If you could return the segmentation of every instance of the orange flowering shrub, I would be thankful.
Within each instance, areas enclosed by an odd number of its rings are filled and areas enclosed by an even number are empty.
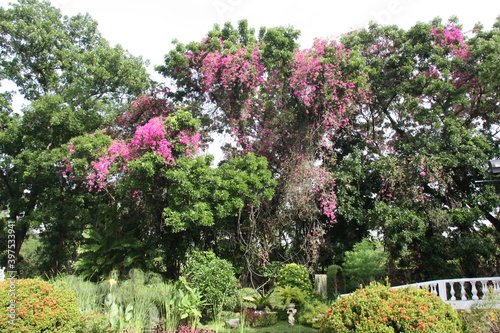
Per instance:
[[[19,333],[23,332],[36,333],[46,332],[69,333],[74,333],[78,329],[80,314],[77,305],[75,296],[71,291],[53,286],[44,281],[35,279],[8,280],[0,282],[0,332],[7,332]]]
[[[322,322],[320,331],[326,333],[334,332],[381,333],[403,333],[410,332],[433,333],[462,333],[462,322],[457,312],[448,304],[444,302],[438,297],[424,290],[416,288],[403,288],[395,289],[376,283],[372,283],[368,287],[358,290],[351,295],[339,298],[330,308]]]

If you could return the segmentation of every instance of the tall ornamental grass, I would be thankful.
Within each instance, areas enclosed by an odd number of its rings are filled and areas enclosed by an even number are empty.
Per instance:
[[[116,331],[124,329],[134,332],[141,332],[160,328],[166,331],[175,331],[183,322],[178,310],[181,300],[181,296],[177,285],[172,282],[165,282],[159,275],[147,273],[137,270],[132,270],[127,279],[118,280],[115,274],[110,275],[110,279],[97,283],[86,281],[81,277],[71,275],[61,276],[52,281],[53,285],[63,286],[74,292],[81,315],[87,318],[92,317],[96,312],[106,316],[109,326]]]

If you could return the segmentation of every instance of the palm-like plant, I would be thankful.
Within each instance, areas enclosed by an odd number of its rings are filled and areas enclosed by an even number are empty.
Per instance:
[[[299,304],[303,304],[307,298],[307,294],[299,288],[286,285],[288,286],[276,287],[276,291],[278,295],[278,298],[285,309],[290,303]]]
[[[258,290],[258,296],[250,297],[244,297],[243,300],[251,303],[255,305],[257,310],[262,311],[260,310],[265,310],[266,307],[271,307],[272,303],[271,302],[271,297],[274,291],[274,289],[270,289],[267,293],[264,293],[264,291]]]

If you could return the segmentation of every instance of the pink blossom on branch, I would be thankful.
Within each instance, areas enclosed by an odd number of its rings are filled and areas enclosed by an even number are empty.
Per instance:
[[[451,53],[457,57],[462,59],[466,59],[469,55],[468,46],[465,42],[462,31],[453,24],[449,24],[444,28],[433,28],[431,31],[431,35],[435,37],[437,44],[446,49],[450,50]]]
[[[194,156],[198,151],[201,139],[201,133],[193,131],[188,132],[174,131],[168,128],[167,123],[167,117],[157,117],[151,119],[143,125],[137,126],[131,138],[126,140],[122,139],[113,140],[107,149],[102,151],[97,160],[91,163],[92,170],[86,177],[87,182],[90,190],[95,189],[99,192],[119,180],[121,174],[128,171],[127,163],[141,158],[144,154],[154,152],[163,158],[166,166],[175,165],[175,159],[183,155]],[[70,152],[74,152],[74,146],[70,146]],[[72,170],[70,165],[66,170]],[[176,149],[182,149],[178,152]]]
[[[169,89],[164,89],[164,90],[155,92],[151,95],[144,95],[132,102],[128,110],[121,115],[116,119],[116,123],[120,126],[124,127],[140,125],[146,123],[149,119],[157,117],[163,117],[167,116],[173,112],[173,108],[167,97],[169,93]]]
[[[348,114],[352,107],[353,102],[358,98],[359,93],[355,83],[347,80],[342,70],[345,63],[348,59],[350,51],[343,46],[334,41],[327,41],[316,39],[311,49],[296,51],[295,56],[295,61],[292,65],[292,76],[290,80],[290,86],[295,91],[293,92],[306,107],[306,113],[319,117],[326,128],[337,129],[348,125]]]

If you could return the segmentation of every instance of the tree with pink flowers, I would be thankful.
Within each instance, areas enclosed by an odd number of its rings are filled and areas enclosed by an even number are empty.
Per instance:
[[[406,31],[394,26],[384,27],[373,24],[368,28],[347,33],[337,41],[316,39],[308,49],[296,45],[297,32],[291,28],[262,28],[257,35],[243,20],[236,28],[229,24],[213,28],[202,41],[186,44],[176,43],[176,49],[168,53],[159,71],[176,83],[175,97],[181,100],[197,100],[208,105],[214,128],[232,135],[234,143],[226,146],[227,157],[252,152],[266,158],[278,184],[271,208],[247,215],[264,232],[256,237],[264,245],[252,252],[263,265],[277,258],[291,260],[313,266],[319,261],[342,264],[342,254],[373,230],[383,235],[394,278],[422,280],[452,274],[454,269],[472,271],[488,260],[494,250],[479,239],[489,239],[497,230],[485,227],[479,221],[487,219],[499,230],[498,218],[491,213],[498,201],[491,185],[478,186],[474,181],[486,178],[484,164],[492,155],[498,121],[498,96],[489,79],[499,71],[491,66],[497,58],[484,55],[497,46],[498,30],[487,32],[476,26],[473,34],[466,35],[455,18],[446,24],[437,19],[429,23],[420,23]],[[455,267],[450,258],[473,252],[468,259]],[[265,237],[270,233],[276,236],[274,243]],[[426,264],[416,263],[412,258],[417,258]]]
[[[421,281],[455,275],[487,274],[490,261],[499,246],[494,240],[500,228],[497,214],[498,196],[495,192],[495,183],[479,183],[485,179],[491,179],[485,166],[488,160],[495,157],[494,147],[498,141],[498,91],[483,79],[498,70],[490,67],[495,60],[484,54],[485,49],[498,47],[498,28],[488,32],[479,26],[468,32],[463,30],[457,19],[446,22],[436,19],[428,23],[419,23],[406,31],[394,26],[385,27],[374,24],[368,28],[346,34],[341,40],[346,47],[357,50],[367,65],[368,80],[371,86],[370,99],[358,112],[358,119],[351,133],[342,139],[344,147],[336,168],[341,176],[337,183],[337,191],[339,223],[362,230],[373,229],[383,236],[385,249],[390,253],[389,267],[393,281]]]
[[[188,251],[210,241],[220,242],[220,234],[228,232],[224,220],[229,216],[236,216],[248,207],[260,208],[261,200],[270,200],[275,185],[264,158],[258,158],[251,154],[232,159],[218,168],[211,166],[213,158],[209,155],[201,155],[202,135],[198,130],[200,121],[182,109],[168,108],[162,93],[149,96],[143,96],[133,103],[128,111],[119,117],[116,124],[108,129],[73,139],[68,146],[70,155],[66,160],[65,176],[76,186],[82,186],[99,199],[97,203],[103,211],[102,205],[107,205],[112,215],[103,214],[83,232],[87,240],[83,245],[76,266],[86,276],[104,275],[115,269],[126,271],[133,267],[161,272],[166,275],[175,276]],[[127,123],[128,119],[142,119]],[[126,126],[126,132],[119,129]]]
[[[213,251],[218,257],[231,260],[245,285],[262,286],[284,261],[305,265],[313,273],[333,264],[343,265],[346,252],[368,237],[380,238],[388,255],[388,277],[397,284],[458,276],[499,274],[498,255],[500,230],[498,182],[484,182],[497,176],[486,173],[488,159],[498,158],[500,81],[500,22],[489,31],[480,25],[465,30],[456,19],[421,22],[408,29],[373,24],[332,39],[314,39],[307,45],[297,45],[299,31],[291,27],[251,29],[246,21],[215,27],[198,41],[183,44],[177,41],[157,70],[173,83],[168,89],[150,81],[141,58],[132,57],[120,47],[110,47],[97,31],[97,23],[86,16],[66,17],[46,3],[28,1],[0,10],[2,28],[0,34],[1,77],[15,82],[28,103],[21,114],[13,112],[10,92],[0,93],[0,199],[5,221],[15,221],[18,255],[30,229],[41,233],[34,235],[43,244],[37,269],[53,273],[75,270],[95,280],[115,270],[125,274],[134,267],[176,278],[190,250]],[[205,149],[212,141],[212,133],[231,138],[222,145],[224,155],[217,165]],[[48,29],[35,29],[26,17],[45,23]]]
[[[267,263],[273,251],[280,256],[296,258],[307,266],[314,266],[318,259],[323,233],[335,223],[336,202],[334,177],[327,166],[335,162],[335,136],[338,130],[350,128],[354,110],[367,100],[366,78],[357,62],[357,55],[336,41],[315,40],[310,49],[300,49],[295,41],[299,33],[291,28],[261,29],[258,39],[244,20],[236,29],[227,23],[222,29],[215,27],[200,43],[177,44],[176,49],[166,56],[166,64],[158,69],[164,74],[173,78],[176,83],[176,94],[180,99],[186,96],[200,98],[214,106],[213,121],[217,130],[230,133],[234,139],[235,144],[226,148],[227,157],[236,156],[250,152],[267,159],[270,169],[279,182],[272,206],[264,212],[260,212],[256,222],[267,235],[271,229],[277,236],[274,241],[260,242],[266,246],[258,250],[261,265]],[[283,237],[290,239],[291,243],[283,246]],[[247,212],[249,218],[255,216]]]

